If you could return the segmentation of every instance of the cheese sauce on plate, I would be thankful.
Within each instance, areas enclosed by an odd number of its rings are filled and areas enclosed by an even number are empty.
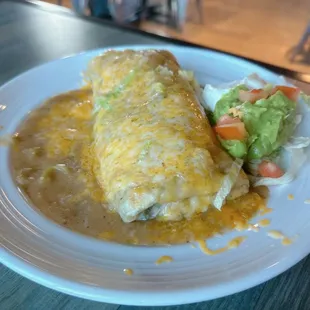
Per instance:
[[[162,222],[154,220],[128,223],[123,223],[118,214],[113,214],[107,211],[104,192],[98,185],[94,172],[98,167],[92,146],[92,112],[91,91],[87,89],[81,89],[56,96],[50,99],[31,113],[24,121],[13,138],[13,144],[11,148],[11,164],[13,177],[17,185],[25,195],[29,203],[53,221],[74,231],[91,236],[120,243],[149,245],[156,244],[173,244],[191,242],[197,240],[203,240],[241,226],[247,229],[249,220],[260,210],[266,210],[264,198],[253,191],[224,205],[221,212],[214,208],[210,208],[207,212],[196,215],[190,220],[183,220],[175,222]]]

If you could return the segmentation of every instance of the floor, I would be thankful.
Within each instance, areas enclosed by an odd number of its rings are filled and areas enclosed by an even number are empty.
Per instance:
[[[310,21],[310,1],[304,0],[266,0],[207,0],[203,1],[203,23],[199,23],[199,16],[195,4],[196,0],[189,0],[187,18],[182,31],[177,31],[172,29],[167,26],[152,22],[147,21],[142,23],[141,28],[149,32],[153,32],[162,36],[179,38],[183,40],[234,53],[240,55],[298,71],[305,72],[310,72],[310,50],[297,57],[294,61],[290,61],[289,57],[297,44]],[[71,7],[70,0],[62,0],[64,6]],[[57,0],[45,0],[52,3],[57,3]]]

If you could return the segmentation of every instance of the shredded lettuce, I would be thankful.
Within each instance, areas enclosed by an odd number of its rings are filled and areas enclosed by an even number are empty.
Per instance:
[[[146,142],[143,147],[139,157],[139,161],[143,160],[148,154],[150,150],[152,143],[152,141],[150,140]]]
[[[163,83],[158,82],[153,84],[152,83],[151,91],[151,95],[154,100],[155,98],[160,101],[161,100],[166,96],[165,92],[165,88]]]
[[[109,92],[103,95],[99,96],[94,96],[96,97],[95,102],[96,107],[96,111],[98,111],[98,107],[102,107],[106,110],[110,110],[111,108],[110,101],[118,97],[124,88],[128,86],[128,85],[133,79],[136,74],[137,70],[133,69],[134,70],[130,70],[129,74],[122,80],[120,84],[116,86]]]
[[[156,218],[159,213],[160,212],[163,205],[159,204],[160,203],[155,203],[154,205],[140,213],[138,216],[137,220],[144,221]]]
[[[229,92],[230,88],[220,87],[215,87],[207,83],[203,91],[203,99],[204,99],[202,103],[205,109],[214,112],[216,104],[223,96],[224,95]]]
[[[194,75],[193,71],[185,70],[179,70],[179,75],[183,76],[182,77],[190,82],[194,80]]]
[[[205,103],[205,108],[214,111],[217,102],[227,93],[233,88],[238,86],[243,85],[249,89],[264,89],[268,90],[273,88],[273,84],[267,82],[254,73],[240,80],[233,81],[228,83],[225,83],[215,86],[208,84],[205,85],[203,92],[203,96]],[[278,85],[284,85],[291,86],[283,77],[279,77],[279,81]],[[308,98],[309,102],[310,102],[310,97]]]
[[[301,148],[305,148],[309,146],[310,144],[310,137],[305,137],[299,136],[301,137],[291,137],[289,141],[284,145],[284,148],[289,150],[292,149]]]
[[[251,176],[249,176],[253,186],[267,185],[266,186],[274,185],[278,185],[290,183],[295,178],[297,173],[302,165],[308,160],[303,148],[307,148],[310,144],[310,137],[291,137],[289,141],[280,149],[276,152],[265,158],[258,160],[252,160],[246,164],[246,169],[250,172]],[[265,160],[270,161],[278,165],[283,166],[283,163],[287,154],[291,158],[288,166],[287,171],[282,177],[278,178],[268,178],[258,177],[258,167],[261,162]]]
[[[109,104],[109,98],[110,100],[109,96],[101,96],[96,98],[95,103],[96,105],[101,107],[105,109],[106,110],[110,110],[111,108]]]
[[[225,176],[223,180],[223,182],[213,201],[213,205],[220,211],[227,197],[230,193],[233,187],[236,182],[243,164],[243,160],[237,158],[232,164],[228,172]]]
[[[168,77],[173,75],[173,71],[168,69],[167,67],[160,65],[155,69],[155,71],[160,73],[162,75]]]
[[[152,90],[157,93],[163,93],[164,91],[164,85],[162,83],[158,82],[152,85]]]
[[[296,116],[295,123],[295,128],[301,123],[302,119],[302,115],[301,114],[297,114]]]
[[[301,148],[294,148],[290,150],[291,160],[290,165],[287,171],[282,177],[278,178],[267,178],[261,177],[249,176],[250,180],[251,181],[253,186],[260,186],[264,185],[265,186],[280,185],[287,184],[293,181],[295,178],[298,172],[307,159],[307,157],[303,149]]]
[[[247,172],[254,176],[258,176],[258,165],[264,161],[269,161],[274,163],[278,165],[278,166],[282,166],[282,157],[281,150],[283,153],[282,147],[280,147],[269,155],[268,157],[264,156],[263,158],[257,159],[253,159],[245,163],[245,168]]]
[[[309,108],[310,108],[310,96],[306,94],[303,92],[301,92],[300,95],[300,97],[303,103]]]
[[[206,84],[203,91],[204,107],[209,110],[214,111],[217,102],[226,94],[233,88],[242,85],[250,89],[265,88],[272,88],[272,84],[268,83],[262,79],[256,74],[252,74],[247,77],[241,80],[237,80],[229,83],[224,83],[220,85],[216,86],[210,85],[211,84]]]

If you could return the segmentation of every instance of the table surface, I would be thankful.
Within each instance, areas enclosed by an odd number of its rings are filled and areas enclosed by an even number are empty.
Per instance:
[[[58,7],[44,4],[32,4],[15,1],[0,0],[0,85],[22,72],[45,62],[80,52],[101,47],[131,44],[164,44],[168,40],[131,30],[106,23],[78,17]],[[272,280],[243,292],[211,301],[195,304],[171,307],[160,307],[164,309],[211,309],[221,310],[284,309],[292,310],[296,309],[310,309],[310,256],[289,270]],[[20,276],[2,265],[0,265],[0,309],[32,309],[120,309],[125,310],[143,308],[107,304],[85,300],[60,293],[46,288]],[[269,66],[270,68],[295,78],[300,78],[306,81],[310,81],[308,76]]]

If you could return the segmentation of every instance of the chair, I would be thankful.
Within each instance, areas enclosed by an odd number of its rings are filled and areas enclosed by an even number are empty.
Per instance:
[[[172,21],[174,25],[177,30],[181,31],[186,20],[188,1],[189,0],[168,0],[168,5],[171,17],[172,17]],[[199,17],[199,21],[202,25],[203,23],[203,1],[201,0],[195,0],[196,9]]]
[[[105,18],[110,14],[117,22],[124,23],[131,22],[135,20],[156,19],[156,17],[164,18],[166,23],[171,25],[171,26],[179,31],[181,31],[185,22],[187,13],[188,0],[162,0],[160,1],[140,0],[76,0],[71,0],[74,10],[79,14],[85,14],[88,5],[92,16],[101,17]],[[199,17],[199,22],[203,23],[203,0],[195,0],[196,9]],[[95,12],[93,5],[102,6],[104,11],[110,11],[102,13],[101,15]],[[57,1],[61,3],[61,0]]]
[[[308,44],[310,40],[310,23],[309,23],[299,42],[296,47],[294,47],[289,58],[291,62],[295,61],[296,57],[299,55],[303,55],[307,52],[306,49]]]

